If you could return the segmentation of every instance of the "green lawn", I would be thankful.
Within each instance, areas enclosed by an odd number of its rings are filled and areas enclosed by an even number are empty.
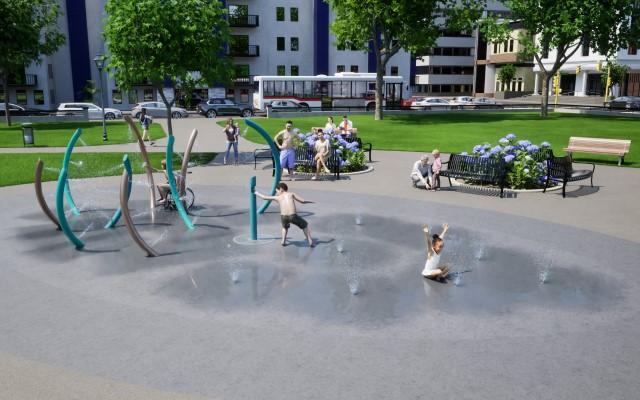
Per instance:
[[[5,153],[0,155],[0,165],[2,165],[2,174],[0,174],[0,186],[5,186],[29,183],[34,181],[35,164],[39,158],[44,161],[43,181],[50,181],[57,180],[64,155],[60,153]],[[122,161],[124,153],[74,153],[69,168],[69,179],[121,175],[123,170]],[[198,165],[206,164],[214,158],[217,153],[192,153],[190,161]],[[139,153],[129,153],[134,173],[144,173],[142,158]],[[164,157],[164,153],[149,153],[150,161],[154,168],[161,169],[160,162]],[[179,168],[182,160],[176,155],[174,159],[174,168]]]
[[[564,154],[563,149],[567,145],[570,136],[581,136],[632,140],[631,152],[625,157],[625,166],[640,167],[640,119],[617,117],[586,116],[573,114],[551,113],[547,119],[540,119],[536,112],[453,113],[410,115],[387,115],[383,121],[374,121],[372,115],[356,115],[350,116],[363,141],[372,143],[375,150],[389,150],[429,152],[435,148],[447,153],[466,151],[470,153],[474,145],[486,142],[496,144],[499,139],[509,133],[514,133],[521,139],[526,139],[538,144],[544,141],[551,142],[555,154]],[[325,126],[326,116],[294,118],[295,126],[303,132],[309,131],[312,126]],[[286,118],[256,119],[256,121],[272,135],[283,129]],[[591,161],[608,164],[617,164],[617,156],[574,154],[576,161]],[[247,129],[247,139],[259,143],[263,140],[253,129]],[[337,114],[333,117],[337,125],[341,121],[341,115]],[[246,129],[241,121],[241,133]]]
[[[81,128],[83,131],[77,146],[86,145],[121,144],[135,141],[135,135],[129,133],[129,129],[126,122],[116,121],[107,122],[107,126],[108,142],[102,142],[102,121],[94,121],[92,122],[35,123],[33,124],[34,128],[35,144],[36,147],[62,147],[66,146],[70,138],[77,128]],[[4,123],[0,123],[0,147],[23,147],[22,128],[20,124],[13,124],[9,127]],[[159,124],[155,123],[150,126],[150,133],[153,139],[158,139],[166,136],[163,129]]]

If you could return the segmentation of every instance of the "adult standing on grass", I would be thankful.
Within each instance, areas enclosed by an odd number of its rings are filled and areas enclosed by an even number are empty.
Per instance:
[[[151,141],[149,132],[149,128],[152,122],[152,118],[146,114],[146,108],[142,108],[141,111],[140,118],[139,120],[143,131],[142,138],[143,141],[150,141],[150,145],[154,144],[155,143]]]
[[[292,131],[293,127],[293,122],[289,119],[285,125],[285,129],[281,131],[275,136],[274,140],[280,151],[280,161],[282,169],[287,169],[289,179],[293,179],[295,168],[295,153],[294,136]]]
[[[234,124],[233,118],[228,118],[227,122],[223,130],[226,136],[226,151],[223,162],[226,166],[230,151],[233,146],[234,153],[234,165],[238,165],[238,147],[239,127]]]
[[[321,168],[327,173],[331,172],[326,165],[326,160],[329,153],[329,141],[325,137],[322,129],[318,129],[317,134],[317,139],[314,145],[315,154],[314,156],[314,160],[316,163],[316,173],[312,180],[316,180],[318,179]]]

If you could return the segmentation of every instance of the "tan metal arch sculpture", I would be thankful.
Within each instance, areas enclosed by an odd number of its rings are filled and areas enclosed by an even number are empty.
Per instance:
[[[42,187],[42,174],[44,166],[44,162],[39,158],[36,164],[35,175],[34,183],[37,200],[41,208],[44,213],[56,226],[57,230],[61,230],[60,224],[58,220],[54,214],[49,207],[43,194]]]
[[[186,177],[188,170],[188,164],[190,160],[190,155],[198,133],[197,129],[194,129],[191,134],[189,139],[184,153],[181,168],[181,182],[179,190],[181,196],[184,196],[186,191]]]
[[[143,240],[136,228],[130,214],[128,206],[129,190],[129,183],[132,178],[130,163],[127,155],[125,155],[122,162],[126,165],[122,176],[120,188],[120,206],[126,227],[130,235],[136,244],[146,253],[148,257],[154,257],[159,256],[157,252]]]
[[[135,123],[130,115],[126,115],[124,118],[127,123],[128,123],[130,128],[134,133],[137,139],[141,154],[145,164],[145,171],[149,187],[149,196],[150,210],[153,219],[155,206],[157,205],[155,193],[155,185],[153,177],[153,170],[146,150],[146,146],[138,129]]]

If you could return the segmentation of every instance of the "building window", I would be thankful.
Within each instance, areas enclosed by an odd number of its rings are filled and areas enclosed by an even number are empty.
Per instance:
[[[53,69],[53,65],[52,64],[48,64],[47,66],[48,76],[49,79],[54,79]]]
[[[589,56],[590,49],[589,48],[589,40],[585,38],[582,42],[582,46],[581,53],[583,57],[585,57]]]
[[[285,7],[276,7],[276,20],[279,21],[285,21]]]
[[[144,89],[143,94],[143,99],[145,102],[148,101],[152,101],[154,100],[154,96],[153,89]]]
[[[241,89],[240,92],[240,101],[244,103],[248,103],[249,101],[249,90],[247,89]]]
[[[290,40],[290,47],[291,51],[298,51],[299,49],[299,38],[297,37],[291,37]]]
[[[298,8],[296,7],[291,7],[290,10],[290,21],[294,22],[298,22]]]
[[[398,66],[391,66],[390,71],[390,75],[393,76],[398,76]]]
[[[353,73],[358,73],[359,67],[358,69],[358,65],[351,65],[350,70]]]
[[[637,55],[637,47],[632,45],[629,45],[627,50],[627,54],[630,55]]]
[[[112,100],[113,104],[122,104],[122,91],[119,89],[115,89],[113,90],[112,91]]]
[[[43,90],[34,90],[33,93],[33,101],[35,105],[44,105],[45,101],[44,98],[44,94]]]
[[[345,45],[343,44],[337,44],[337,46],[336,46],[338,51],[344,51],[345,49]]]
[[[514,50],[514,41],[512,38],[509,42],[509,52],[513,52]]]
[[[286,70],[285,65],[278,65],[277,68],[277,74],[278,76],[282,76],[286,75]]]
[[[20,105],[27,105],[27,99],[26,90],[16,90],[16,103]]]
[[[131,105],[138,103],[138,95],[137,90],[133,89],[133,90],[128,91],[127,96],[128,94],[128,103]]]
[[[345,72],[345,65],[337,65],[337,71],[338,73]]]
[[[542,58],[548,58],[549,56],[549,49],[548,45],[542,48]]]
[[[56,103],[55,92],[53,89],[50,89],[50,94],[49,98],[50,104],[54,104]]]
[[[292,65],[290,68],[290,75],[293,76],[298,76],[299,74],[299,66],[297,65]]]
[[[0,102],[4,103],[5,101],[5,94],[4,90],[0,90]]]
[[[284,51],[285,49],[285,38],[283,37],[277,37],[277,51]]]
[[[226,91],[225,97],[228,99],[234,100],[235,98],[235,90],[232,88],[228,88]]]
[[[249,77],[250,73],[250,68],[248,64],[244,64],[240,65],[234,65],[235,72],[235,76],[236,78],[241,77]]]
[[[497,54],[498,52],[498,43],[493,43],[493,54]]]

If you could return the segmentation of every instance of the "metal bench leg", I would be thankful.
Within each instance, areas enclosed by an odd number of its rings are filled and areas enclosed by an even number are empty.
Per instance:
[[[622,156],[619,157],[618,166],[621,166],[622,165],[624,161],[624,157]]]
[[[591,176],[591,186],[593,189],[593,173]]]
[[[567,181],[563,181],[563,187],[562,192],[563,198],[566,198],[566,191]]]

